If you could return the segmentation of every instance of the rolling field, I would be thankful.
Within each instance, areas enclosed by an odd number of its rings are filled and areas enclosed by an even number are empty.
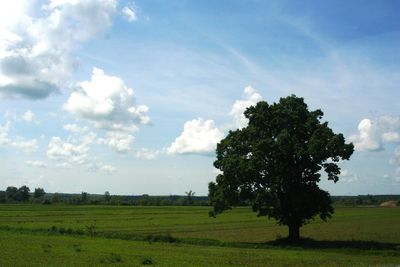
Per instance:
[[[326,266],[360,266],[381,265],[392,266],[400,264],[400,208],[337,208],[333,219],[326,223],[316,220],[301,229],[301,235],[309,239],[300,245],[287,247],[273,240],[287,235],[287,229],[264,217],[258,218],[247,208],[238,208],[214,218],[208,217],[208,207],[143,207],[121,206],[17,205],[0,205],[0,266],[87,266],[102,265],[135,266],[145,265],[168,266],[309,266],[321,265]]]

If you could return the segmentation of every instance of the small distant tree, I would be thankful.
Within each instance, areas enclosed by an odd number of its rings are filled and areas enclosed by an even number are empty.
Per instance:
[[[150,196],[147,194],[143,194],[139,199],[138,201],[139,205],[146,206],[150,205]]]
[[[109,192],[107,190],[104,194],[104,199],[105,203],[109,203],[111,200],[111,196]]]
[[[51,202],[53,203],[57,203],[61,202],[61,197],[59,193],[55,193],[52,195],[52,199]]]
[[[82,192],[81,195],[81,199],[82,203],[87,203],[88,199],[88,193],[86,192]]]
[[[184,193],[186,194],[185,201],[187,205],[193,205],[194,201],[194,199],[195,191],[194,193],[191,189],[190,191]]]
[[[0,203],[5,203],[7,200],[7,196],[5,191],[0,191]]]
[[[45,190],[42,188],[35,188],[33,196],[35,197],[33,198],[39,199],[37,198],[41,198],[45,196]]]
[[[17,201],[18,190],[19,189],[13,186],[8,186],[6,189],[6,196],[7,200],[16,201]]]
[[[17,200],[20,201],[25,202],[29,200],[30,196],[30,190],[28,186],[24,185],[20,187],[17,192]]]
[[[217,158],[213,165],[223,172],[217,176],[216,181],[209,184],[209,199],[214,208],[209,214],[213,216],[227,209],[244,203],[249,204],[258,215],[276,219],[279,224],[289,226],[289,241],[297,241],[300,237],[299,228],[307,223],[317,215],[323,220],[330,218],[334,211],[329,193],[319,188],[319,184],[322,172],[326,172],[328,179],[336,183],[339,179],[340,167],[336,164],[341,160],[348,160],[352,154],[354,149],[352,144],[346,144],[343,134],[336,134],[328,126],[328,122],[320,122],[324,112],[320,110],[309,111],[304,99],[292,95],[270,105],[263,101],[247,109],[244,114],[249,121],[247,127],[230,132],[217,146]]]

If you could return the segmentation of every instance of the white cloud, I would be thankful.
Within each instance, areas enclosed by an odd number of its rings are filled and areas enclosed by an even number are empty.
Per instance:
[[[350,141],[354,142],[356,150],[364,151],[365,150],[369,150],[374,151],[379,150],[382,148],[380,136],[378,132],[379,129],[375,126],[373,121],[369,119],[364,119],[359,123],[358,128],[359,133],[350,137]]]
[[[383,116],[373,119],[366,118],[360,121],[358,128],[358,133],[349,137],[350,141],[354,142],[356,150],[363,151],[375,151],[382,150],[384,143],[396,142],[400,142],[400,117],[392,116]]]
[[[72,168],[72,165],[70,163],[66,162],[61,162],[63,163],[57,163],[56,166],[58,168],[68,169]]]
[[[396,172],[394,176],[392,176],[388,174],[383,175],[383,180],[387,182],[396,183],[400,183],[400,169],[399,167],[396,171]]]
[[[46,168],[47,166],[44,162],[36,160],[32,160],[34,161],[27,161],[25,162],[28,166],[33,167],[42,168]]]
[[[7,146],[17,148],[22,150],[26,152],[33,152],[37,150],[38,148],[37,140],[35,139],[27,139],[18,136],[13,138],[9,137],[10,123],[11,122],[8,122],[4,125],[0,125],[0,146]]]
[[[229,114],[233,116],[234,120],[234,127],[239,129],[247,126],[248,122],[248,119],[244,117],[244,112],[248,107],[256,105],[257,103],[263,99],[261,95],[254,89],[250,86],[248,86],[244,89],[244,93],[245,99],[243,100],[236,100],[232,107],[232,108]]]
[[[102,165],[100,168],[100,170],[109,174],[111,174],[115,172],[116,170],[116,168],[110,165]]]
[[[400,167],[400,147],[398,147],[395,151],[393,156],[390,161],[390,163],[399,167]],[[400,171],[399,174],[400,176]]]
[[[63,124],[63,129],[70,132],[74,134],[82,134],[88,131],[88,128],[86,127],[80,127],[79,125],[75,124],[65,124],[64,126]]]
[[[127,21],[132,22],[137,20],[136,10],[133,8],[125,6],[126,7],[123,7],[121,11],[124,17]]]
[[[381,137],[384,142],[400,142],[400,134],[397,132],[385,132],[387,133],[383,133]]]
[[[215,151],[217,143],[223,138],[224,134],[220,129],[216,127],[213,120],[206,120],[199,118],[185,123],[184,130],[180,136],[176,138],[174,142],[167,148],[167,154],[209,154]],[[244,90],[244,99],[235,101],[229,114],[233,117],[234,121],[233,125],[230,125],[226,128],[242,128],[247,126],[248,120],[243,113],[248,107],[253,106],[263,99],[261,95],[254,89],[251,86],[247,86]]]
[[[37,150],[38,148],[37,140],[35,139],[33,139],[27,140],[21,137],[17,137],[17,138],[13,140],[10,142],[10,146],[20,149],[21,149],[26,152],[33,152]]]
[[[223,138],[223,134],[215,125],[214,120],[206,120],[199,118],[186,122],[184,125],[184,129],[180,136],[176,138],[174,142],[167,148],[167,154],[209,154],[215,151],[217,143]]]
[[[9,127],[10,129],[10,123],[8,122],[4,125],[0,125],[0,145],[5,145],[9,144],[10,140],[8,137]]]
[[[212,171],[213,175],[217,175],[222,174],[224,173],[220,170],[214,167],[213,166]]]
[[[67,162],[73,165],[73,163],[82,165],[88,162],[89,154],[88,156],[89,148],[88,144],[83,142],[79,144],[75,144],[71,142],[65,142],[59,137],[52,137],[48,145],[47,155],[50,159]]]
[[[359,180],[357,175],[353,173],[346,169],[342,169],[340,174],[339,177],[340,177],[340,181],[344,182],[349,183],[355,182]]]
[[[113,132],[113,131],[106,133],[106,138],[100,138],[98,139],[98,143],[107,145],[112,148],[119,152],[123,153],[128,151],[131,150],[131,144],[134,140],[134,136],[123,132]]]
[[[94,172],[101,171],[111,175],[112,174],[115,172],[116,172],[116,168],[110,165],[106,165],[101,163],[95,162],[94,162],[86,165],[87,169],[87,171],[92,172]]]
[[[138,130],[138,124],[147,124],[151,121],[147,115],[148,107],[144,105],[135,105],[135,98],[133,90],[127,87],[119,77],[111,76],[106,75],[101,69],[94,68],[90,82],[86,81],[79,83],[79,88],[71,94],[68,100],[64,105],[64,109],[71,113],[87,120],[94,124],[98,128],[114,131],[127,132],[133,133]]]
[[[16,19],[9,16],[10,23],[1,23],[0,28],[0,94],[5,96],[38,99],[46,97],[53,92],[58,91],[60,87],[71,74],[77,64],[71,54],[79,45],[101,34],[110,27],[115,13],[117,4],[116,0],[101,0],[67,1],[53,0],[40,7],[40,12],[30,12],[30,14],[39,14],[39,16],[31,17],[26,12],[19,13]],[[31,4],[32,8],[36,6]]]
[[[156,158],[162,152],[159,150],[152,150],[145,148],[143,148],[135,152],[135,158],[147,160],[152,160]]]
[[[22,116],[22,119],[28,122],[32,122],[35,116],[35,115],[31,110],[27,110]]]
[[[55,166],[58,168],[70,169],[75,165],[83,166],[87,171],[94,172],[101,171],[110,174],[114,173],[117,170],[113,167],[98,161],[97,158],[90,155],[90,146],[94,143],[96,139],[96,134],[90,132],[77,139],[69,137],[67,141],[62,140],[60,137],[52,137],[49,143],[47,151],[47,157],[58,162]]]

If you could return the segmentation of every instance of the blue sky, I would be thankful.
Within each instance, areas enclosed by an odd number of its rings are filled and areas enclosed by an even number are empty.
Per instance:
[[[245,108],[261,100],[271,103],[291,94],[303,96],[311,109],[321,108],[325,114],[324,118],[336,132],[341,132],[356,145],[356,150],[349,162],[342,163],[342,177],[337,184],[323,180],[320,185],[334,194],[399,194],[400,182],[400,26],[398,1],[159,1],[70,0],[32,1],[16,0],[0,4],[0,169],[0,189],[10,185],[20,186],[26,184],[32,188],[39,186],[50,192],[82,192],[101,193],[107,190],[114,194],[181,194],[191,189],[198,195],[207,195],[207,183],[215,179],[216,171],[212,165],[216,143],[230,131],[245,126],[246,122],[241,115]]]

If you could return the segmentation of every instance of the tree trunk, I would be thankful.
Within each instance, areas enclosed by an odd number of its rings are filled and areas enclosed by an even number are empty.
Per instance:
[[[289,234],[288,238],[290,242],[295,242],[299,241],[300,237],[300,226],[298,225],[291,225],[287,226],[289,227]]]

